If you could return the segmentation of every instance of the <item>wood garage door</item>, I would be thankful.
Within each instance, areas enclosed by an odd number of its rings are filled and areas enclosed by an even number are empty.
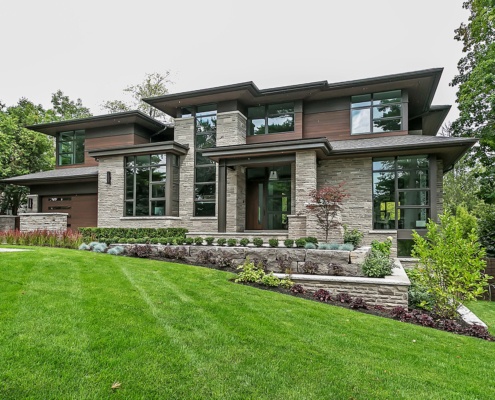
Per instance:
[[[42,198],[42,212],[53,213],[53,212],[68,213],[67,228],[76,229],[80,227],[97,227],[97,194],[89,194],[87,195],[68,195],[46,196]]]

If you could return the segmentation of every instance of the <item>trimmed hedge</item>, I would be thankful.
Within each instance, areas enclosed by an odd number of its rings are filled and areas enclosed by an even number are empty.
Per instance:
[[[113,238],[117,237],[123,239],[123,238],[132,239],[148,238],[151,239],[155,238],[178,237],[184,238],[188,230],[184,228],[103,228],[92,227],[88,228],[79,228],[79,232],[83,235],[83,241],[98,240],[101,238]]]

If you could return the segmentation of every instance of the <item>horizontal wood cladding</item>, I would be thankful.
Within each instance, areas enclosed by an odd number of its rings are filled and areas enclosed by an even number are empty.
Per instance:
[[[97,226],[97,194],[78,195],[70,194],[68,195],[54,195],[42,197],[42,212],[55,212],[68,213],[67,224],[70,229],[76,229],[80,227],[93,227]]]
[[[330,140],[339,140],[350,139],[350,111],[348,108],[347,110],[333,111],[309,114],[305,114],[303,118],[303,125],[304,127],[303,138],[313,138],[326,137]]]

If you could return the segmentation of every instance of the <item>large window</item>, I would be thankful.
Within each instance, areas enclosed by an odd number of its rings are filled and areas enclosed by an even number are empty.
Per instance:
[[[383,92],[379,93],[358,95],[351,97],[351,134],[357,134],[378,133],[396,131],[402,130],[402,115],[401,90]]]
[[[58,135],[58,142],[57,153],[58,165],[62,166],[65,165],[71,165],[75,164],[84,163],[84,146],[85,134],[84,130],[76,130],[74,131],[70,131],[60,132]]]
[[[373,229],[424,229],[431,212],[429,176],[429,161],[427,156],[402,156],[398,157],[373,158]]]
[[[174,188],[179,183],[174,181],[178,179],[177,166],[178,161],[176,156],[171,154],[156,154],[154,155],[142,155],[126,157],[125,162],[125,216],[153,216],[176,215],[178,200],[178,191]],[[167,179],[171,182],[167,186]],[[167,202],[171,203],[167,209]]]
[[[247,135],[258,135],[294,131],[294,103],[284,103],[282,104],[278,104],[266,105],[248,108]]]
[[[203,150],[216,146],[216,134],[217,114],[215,105],[197,106],[195,117],[195,172],[194,195],[194,216],[215,216],[216,198],[216,163],[208,158],[202,155]]]

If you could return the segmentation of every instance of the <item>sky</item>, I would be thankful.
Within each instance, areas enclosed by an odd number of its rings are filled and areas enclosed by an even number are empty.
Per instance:
[[[50,95],[59,89],[74,99],[79,98],[96,115],[104,113],[100,106],[106,100],[127,99],[122,90],[128,85],[141,83],[146,73],[170,71],[172,82],[168,90],[173,93],[249,81],[253,81],[260,89],[325,80],[331,83],[432,68],[443,67],[444,71],[433,103],[454,105],[446,121],[453,121],[458,114],[455,104],[456,89],[448,86],[457,71],[457,62],[462,56],[462,45],[454,39],[454,30],[463,22],[467,22],[468,12],[462,8],[462,0],[338,0],[303,1],[253,0],[240,2],[223,0],[195,1],[57,0],[0,0],[1,7],[0,22],[1,51],[0,62],[0,102],[13,106],[21,96],[50,108]]]

